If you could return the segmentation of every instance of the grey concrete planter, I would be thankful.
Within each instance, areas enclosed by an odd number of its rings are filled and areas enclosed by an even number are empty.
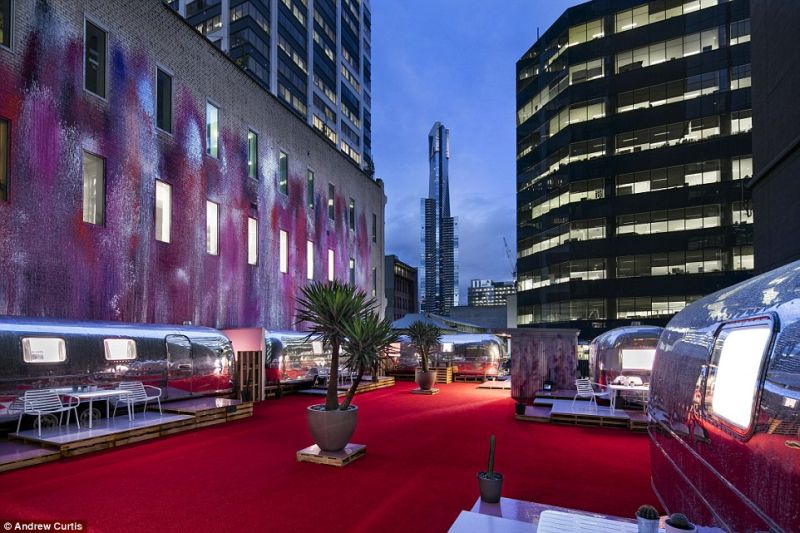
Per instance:
[[[415,380],[420,390],[431,390],[436,381],[437,371],[435,370],[429,370],[428,372],[424,372],[420,369],[415,369]]]
[[[486,472],[479,472],[477,477],[478,477],[479,488],[481,500],[487,503],[499,503],[502,489],[503,475],[496,472],[491,480]]]
[[[357,419],[358,407],[351,405],[347,411],[336,410],[332,411],[324,411],[324,403],[307,407],[307,418],[309,429],[316,444],[324,451],[340,451],[347,445],[355,430]]]

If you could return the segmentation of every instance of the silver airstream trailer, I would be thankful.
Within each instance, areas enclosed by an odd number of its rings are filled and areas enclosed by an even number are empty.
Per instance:
[[[503,340],[493,334],[453,334],[441,336],[439,348],[431,355],[431,366],[437,366],[451,364],[454,369],[454,374],[468,376],[475,376],[496,375],[502,372],[502,366],[507,358],[507,351]],[[419,365],[419,358],[415,348],[408,338],[403,336],[400,343],[400,351],[394,367],[394,372],[404,372],[413,373],[415,368]]]
[[[669,322],[658,343],[651,381],[651,399],[649,403],[652,483],[666,511],[686,513],[694,522],[743,533],[759,531],[800,531],[800,260],[705,297],[682,310]]]
[[[621,380],[630,380],[634,384],[640,384],[649,382],[652,367],[657,344],[663,328],[652,326],[627,326],[610,330],[596,337],[589,346],[589,364],[593,380],[601,384],[606,384]]]
[[[314,337],[309,338],[308,334],[295,331],[273,331],[265,330],[266,367],[275,372],[275,377],[282,382],[288,382],[307,381],[312,384],[318,375],[328,372],[331,361],[331,355],[330,350],[325,348],[322,340]]]
[[[0,424],[16,420],[19,414],[9,412],[10,405],[27,390],[79,386],[95,386],[101,388],[111,388],[121,381],[139,381],[162,389],[162,399],[174,399],[200,395],[233,393],[233,371],[234,357],[230,342],[221,332],[212,328],[172,325],[113,322],[75,321],[20,317],[0,317]],[[102,414],[96,410],[94,417]]]

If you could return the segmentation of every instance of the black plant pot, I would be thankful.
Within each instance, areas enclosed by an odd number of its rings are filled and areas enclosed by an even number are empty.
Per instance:
[[[515,405],[515,414],[518,415],[524,415],[525,413],[526,405],[525,403],[517,402]]]
[[[480,496],[482,501],[488,503],[498,503],[500,500],[502,488],[503,476],[502,474],[495,472],[492,478],[489,477],[487,472],[479,472],[477,477],[478,477]]]

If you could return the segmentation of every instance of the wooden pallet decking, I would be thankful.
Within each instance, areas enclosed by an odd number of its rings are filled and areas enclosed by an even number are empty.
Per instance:
[[[527,406],[524,415],[514,415],[517,420],[525,421],[563,424],[587,427],[608,427],[623,428],[635,431],[646,431],[648,426],[648,418],[645,412],[639,411],[631,411],[620,409],[613,411],[608,407],[600,406],[595,407],[587,402],[580,400],[574,403],[570,400],[552,400],[545,404],[541,405],[535,402],[534,406]]]
[[[413,394],[426,395],[434,395],[439,393],[440,389],[437,388],[433,388],[426,390],[421,389],[417,388],[418,389],[413,389],[409,392]]]
[[[453,382],[454,378],[453,371],[453,367],[447,366],[449,367],[438,367],[433,369],[437,371],[436,383],[443,384],[448,384]]]
[[[33,444],[20,441],[0,441],[0,472],[3,472],[53,461],[58,459],[62,456],[59,451],[51,448],[47,448],[37,444]]]
[[[165,403],[162,408],[164,412],[189,415],[193,416],[197,428],[205,427],[249,417],[253,415],[253,402],[247,402],[225,398],[204,397],[202,398],[194,398],[175,402]],[[151,411],[158,408],[150,406]]]
[[[381,377],[378,382],[366,381],[361,382],[355,393],[356,395],[380,389],[394,386],[396,382],[394,377]],[[302,394],[325,396],[327,392],[327,388],[321,386],[297,391]],[[339,386],[337,396],[342,397],[346,395],[349,385]]]
[[[343,467],[362,457],[366,454],[366,445],[348,443],[344,450],[336,452],[330,452],[321,450],[317,445],[313,445],[296,452],[296,458],[298,462],[308,462],[333,466]]]
[[[551,406],[535,406],[527,406],[523,415],[515,414],[515,418],[518,420],[538,422],[550,422],[550,416]]]

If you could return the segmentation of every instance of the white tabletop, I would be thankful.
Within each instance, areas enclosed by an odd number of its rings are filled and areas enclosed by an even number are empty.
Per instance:
[[[620,390],[625,391],[623,390],[638,391],[648,391],[650,387],[647,385],[643,385],[631,386],[619,384],[610,384],[606,386],[613,390]]]
[[[115,389],[104,389],[93,391],[74,391],[70,388],[61,388],[59,389],[51,389],[59,394],[81,399],[89,399],[104,398],[116,396],[124,396],[130,394],[130,391]]]
[[[514,520],[467,511],[462,511],[459,515],[448,531],[448,533],[535,533],[537,530],[533,524]]]
[[[550,510],[541,512],[537,529],[538,533],[627,533],[637,533],[638,529],[637,524],[593,516]]]

